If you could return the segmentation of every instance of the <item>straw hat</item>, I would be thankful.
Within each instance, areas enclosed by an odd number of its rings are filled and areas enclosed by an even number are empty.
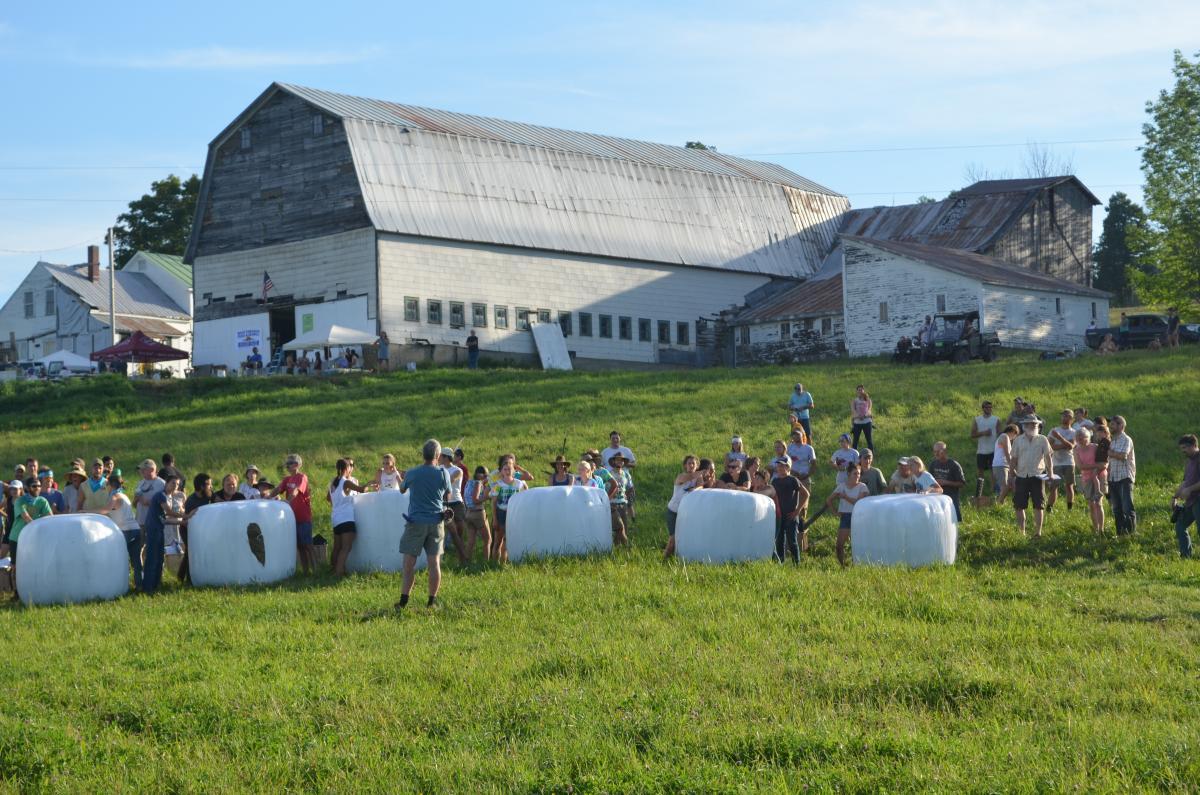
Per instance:
[[[563,465],[569,467],[573,465],[573,462],[567,460],[562,454],[558,454],[552,462],[550,462],[552,467],[556,467],[559,465]]]

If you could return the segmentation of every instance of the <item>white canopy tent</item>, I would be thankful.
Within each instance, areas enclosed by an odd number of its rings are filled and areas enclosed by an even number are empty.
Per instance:
[[[375,343],[378,339],[378,335],[372,332],[367,332],[334,324],[324,329],[315,329],[299,336],[283,345],[283,350],[303,350],[318,349],[327,347],[338,348],[355,345],[367,345]]]
[[[65,350],[59,350],[35,360],[39,363],[47,366],[54,362],[60,363],[64,369],[83,371],[95,371],[98,366],[88,358]]]

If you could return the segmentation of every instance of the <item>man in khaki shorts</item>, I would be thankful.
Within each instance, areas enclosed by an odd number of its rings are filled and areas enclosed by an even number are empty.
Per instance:
[[[417,559],[423,550],[428,560],[428,607],[436,607],[441,576],[440,561],[445,534],[443,521],[452,517],[452,511],[444,504],[451,490],[451,483],[447,471],[436,464],[442,449],[438,441],[430,439],[422,446],[423,465],[408,469],[399,490],[409,494],[409,510],[405,515],[406,525],[398,550],[404,555],[401,599],[394,605],[397,610],[407,607],[410,592],[414,583]]]

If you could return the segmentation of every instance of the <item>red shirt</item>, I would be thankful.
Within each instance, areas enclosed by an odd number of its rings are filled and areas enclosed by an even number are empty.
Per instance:
[[[296,496],[288,501],[298,522],[312,522],[311,501],[307,476],[301,472],[284,478],[280,481],[281,491],[286,495],[287,491],[292,488],[296,489]]]

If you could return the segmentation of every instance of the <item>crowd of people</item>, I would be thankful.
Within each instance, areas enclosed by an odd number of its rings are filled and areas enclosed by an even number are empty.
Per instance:
[[[543,475],[535,475],[510,453],[499,456],[495,468],[466,465],[462,446],[444,449],[433,439],[424,444],[421,465],[401,470],[394,455],[384,453],[372,478],[359,482],[353,458],[339,458],[323,496],[330,503],[331,571],[343,577],[357,536],[354,514],[355,494],[393,489],[411,495],[401,550],[405,555],[401,608],[407,604],[417,557],[424,551],[429,563],[429,604],[436,604],[442,551],[452,548],[459,561],[507,562],[507,514],[511,498],[536,485],[602,488],[608,498],[614,546],[627,545],[637,516],[636,456],[615,429],[606,447],[587,449],[575,463],[560,452]],[[774,502],[776,519],[775,557],[797,563],[809,547],[809,528],[825,512],[837,513],[836,556],[846,566],[854,503],[881,494],[945,494],[960,522],[967,475],[944,440],[932,443],[929,464],[917,454],[900,456],[890,477],[875,465],[873,403],[865,386],[858,385],[848,403],[849,431],[840,434],[825,464],[819,463],[812,432],[813,396],[798,382],[786,405],[790,435],[775,440],[769,457],[750,455],[741,436],[732,436],[728,452],[712,457],[685,455],[666,507],[667,557],[673,556],[679,509],[687,495],[701,489],[726,489],[760,494]],[[166,553],[180,554],[178,577],[187,582],[188,521],[205,505],[244,500],[287,500],[294,515],[299,568],[306,574],[316,571],[311,484],[299,454],[286,455],[278,483],[270,483],[256,465],[221,476],[219,488],[207,472],[187,480],[170,453],[139,463],[137,479],[131,487],[111,456],[70,462],[62,478],[33,457],[18,466],[0,504],[4,554],[18,567],[21,532],[35,521],[58,513],[94,513],[109,516],[125,536],[135,588],[148,595],[160,589]],[[1016,396],[1011,413],[1002,420],[985,399],[964,436],[976,444],[975,506],[1012,501],[1018,531],[1027,533],[1027,514],[1032,507],[1032,536],[1041,536],[1046,516],[1063,499],[1071,511],[1078,496],[1085,503],[1094,533],[1104,533],[1106,500],[1118,535],[1134,534],[1138,526],[1133,494],[1137,470],[1134,444],[1122,415],[1090,417],[1087,408],[1063,409],[1053,427],[1039,417],[1034,404]],[[1173,515],[1180,555],[1192,556],[1191,524],[1200,525],[1200,450],[1193,434],[1178,439],[1186,462],[1184,477],[1174,496]],[[808,513],[817,480],[833,479],[813,516]]]

